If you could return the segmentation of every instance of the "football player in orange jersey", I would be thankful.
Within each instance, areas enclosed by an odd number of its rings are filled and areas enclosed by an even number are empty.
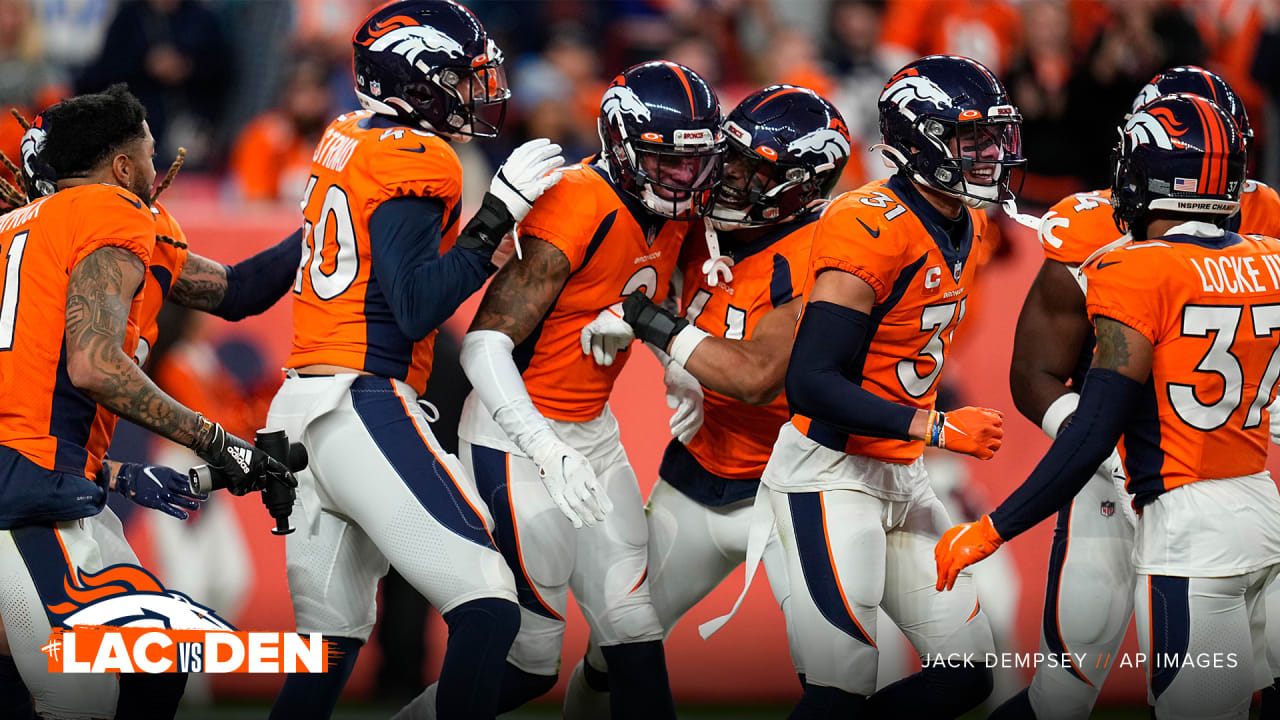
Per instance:
[[[246,260],[228,267],[188,252],[185,237],[175,218],[158,202],[159,190],[151,195],[151,213],[155,220],[155,243],[147,266],[138,318],[139,336],[132,358],[142,368],[157,337],[156,316],[167,296],[186,306],[201,309],[232,321],[264,311],[289,290],[300,254],[299,233]],[[110,485],[137,503],[184,520],[196,504],[186,474],[161,465],[120,462],[104,458],[103,475]],[[124,675],[120,682],[117,717],[173,718],[185,687],[186,674],[141,675]],[[35,117],[22,138],[20,170],[28,201],[33,202],[58,190],[57,174],[43,156],[51,123],[48,116],[58,112],[46,110]],[[29,694],[9,656],[0,654],[0,702],[28,703]],[[94,521],[118,524],[109,506]],[[109,411],[99,408],[98,413],[104,423],[109,416]],[[149,478],[137,483],[134,478]]]
[[[1087,266],[1086,310],[1095,327],[1097,347],[1072,417],[1026,482],[987,517],[949,529],[935,549],[939,588],[950,587],[958,572],[1058,510],[1085,486],[1122,437],[1127,488],[1139,511],[1132,553],[1138,579],[1134,594],[1140,648],[1147,662],[1148,699],[1160,718],[1246,717],[1252,692],[1272,683],[1265,648],[1263,592],[1280,566],[1280,494],[1265,468],[1268,436],[1266,408],[1273,400],[1280,361],[1280,241],[1260,235],[1241,236],[1224,229],[1238,211],[1245,166],[1245,140],[1229,113],[1202,96],[1175,93],[1149,102],[1127,119],[1116,154],[1112,204],[1116,225],[1133,239]]]
[[[0,384],[7,401],[0,415],[0,488],[4,530],[0,537],[0,571],[10,592],[0,594],[0,611],[12,655],[42,717],[112,717],[117,711],[118,682],[114,675],[51,675],[41,648],[60,617],[56,609],[82,581],[79,573],[93,573],[115,564],[138,564],[113,513],[103,512],[106,489],[115,489],[143,505],[176,514],[193,507],[190,485],[148,475],[141,466],[127,465],[113,473],[103,472],[103,457],[118,415],[189,447],[227,478],[233,493],[261,488],[268,473],[293,482],[284,466],[165,395],[151,383],[131,359],[137,341],[143,279],[154,241],[154,221],[147,207],[155,174],[152,164],[154,147],[140,103],[120,85],[104,93],[73,98],[50,110],[50,148],[44,155],[56,178],[56,193],[14,210],[0,220],[0,243],[7,259],[0,314]],[[148,713],[146,698],[139,705],[121,705],[121,713]]]
[[[495,714],[505,658],[519,625],[515,583],[489,532],[492,522],[469,474],[436,440],[418,400],[430,376],[435,330],[489,277],[494,249],[540,194],[559,180],[559,147],[542,138],[519,146],[499,169],[477,213],[460,231],[462,169],[450,142],[497,136],[508,96],[500,51],[471,11],[451,0],[405,0],[384,4],[366,17],[352,36],[356,90],[365,111],[343,114],[329,124],[316,150],[303,201],[304,249],[294,286],[294,339],[286,378],[271,406],[267,422],[301,441],[310,455],[310,469],[299,476],[303,526],[286,541],[289,585],[299,632],[322,632],[343,654],[327,673],[288,676],[272,710],[271,718],[328,718],[374,624],[378,582],[391,565],[444,615],[450,633],[437,695],[429,705],[443,717],[492,718]]]
[[[639,289],[659,302],[665,298],[690,221],[709,211],[721,173],[724,144],[718,100],[710,86],[696,73],[678,64],[658,60],[634,66],[617,76],[602,98],[599,121],[602,156],[566,170],[560,184],[543,196],[519,227],[525,258],[507,264],[490,286],[462,347],[462,364],[475,389],[465,404],[459,430],[461,451],[498,522],[496,537],[518,580],[522,626],[509,658],[502,708],[507,710],[547,691],[556,683],[568,590],[572,590],[610,665],[612,717],[661,718],[675,717],[662,646],[663,629],[652,606],[647,575],[646,528],[639,487],[620,440],[618,425],[606,401],[628,355],[605,367],[580,352],[581,330],[602,311]]]
[[[1118,454],[1113,454],[1097,471],[1081,492],[1059,511],[1049,566],[1039,651],[1070,659],[1069,663],[1038,664],[1031,686],[998,708],[992,718],[1078,719],[1088,717],[1112,664],[1098,658],[1116,658],[1133,610],[1134,571],[1132,557],[1135,519]],[[1053,438],[1075,410],[1094,347],[1093,329],[1086,311],[1082,266],[1128,238],[1119,236],[1112,217],[1111,189],[1071,195],[1053,206],[1041,221],[1038,232],[1046,257],[1025,301],[1017,326],[1010,376],[1011,394],[1020,411]],[[1174,67],[1155,77],[1134,99],[1134,114],[1150,100],[1174,92],[1187,92],[1211,99],[1231,115],[1246,141],[1253,135],[1242,103],[1223,78],[1200,67]],[[1240,212],[1228,221],[1228,228],[1280,237],[1280,197],[1268,186],[1246,179],[1240,199]]]
[[[714,260],[703,243],[687,243],[681,258],[683,319],[657,306],[642,292],[633,293],[614,311],[607,311],[583,331],[583,349],[602,346],[604,362],[612,362],[607,350],[625,346],[634,336],[662,344],[650,346],[664,363],[669,404],[675,406],[691,392],[703,407],[689,423],[678,413],[646,510],[649,535],[649,581],[654,607],[665,632],[745,560],[753,497],[779,429],[789,416],[782,392],[814,231],[827,198],[849,158],[851,142],[840,113],[828,101],[806,88],[777,84],[748,95],[728,116],[723,126],[728,145],[723,182],[709,217],[731,267],[731,280],[705,274],[704,267]],[[566,696],[565,717],[589,719],[609,688],[604,659],[593,642],[586,658],[576,669]],[[668,330],[686,322],[700,342],[677,346]],[[769,576],[780,606],[791,591],[784,576]],[[775,532],[765,552],[781,553]],[[600,333],[620,332],[620,338],[600,339]],[[674,358],[667,354],[675,348],[682,352]]]
[[[880,716],[955,717],[980,703],[991,690],[991,671],[979,662],[929,662],[956,652],[979,657],[992,649],[992,635],[968,575],[962,580],[963,595],[949,596],[934,591],[929,551],[950,521],[930,487],[921,456],[926,444],[987,459],[999,448],[1003,432],[1000,412],[969,407],[945,413],[934,410],[938,381],[982,256],[990,244],[983,207],[1012,198],[1011,184],[1024,161],[1020,155],[1020,116],[997,79],[980,62],[941,54],[914,61],[889,79],[878,101],[885,154],[899,173],[838,197],[825,210],[816,228],[803,295],[804,306],[785,378],[792,418],[781,430],[763,474],[753,523],[764,528],[775,523],[785,551],[785,575],[792,589],[786,606],[793,654],[805,677],[805,691],[791,718]],[[877,668],[876,615],[883,607],[922,656],[924,670],[875,693]],[[762,533],[752,533],[747,563],[749,584],[764,545]],[[728,620],[726,616],[701,627],[705,637]],[[777,561],[765,565],[772,576]]]

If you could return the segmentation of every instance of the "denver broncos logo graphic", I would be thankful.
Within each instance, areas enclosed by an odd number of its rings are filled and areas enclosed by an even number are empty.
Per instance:
[[[157,579],[147,571],[137,566],[120,564],[108,567],[97,573],[86,573],[77,569],[75,579],[68,574],[63,581],[68,601],[46,606],[51,613],[61,616],[60,625],[69,628],[79,625],[126,627],[147,627],[192,630],[236,630],[218,616],[212,609],[197,603],[183,593],[165,589]]]
[[[788,144],[787,151],[799,155],[811,152],[820,154],[825,156],[828,162],[834,164],[849,156],[851,145],[848,134],[833,128],[821,128],[800,137]]]
[[[402,56],[411,64],[417,65],[419,56],[427,52],[440,52],[452,57],[465,57],[465,50],[457,41],[434,28],[426,26],[414,25],[392,29],[378,36],[368,44],[371,51],[383,51],[388,50]],[[428,69],[424,66],[419,66],[425,73]]]
[[[1161,96],[1161,94],[1156,84],[1153,81],[1142,88],[1134,102],[1131,109],[1135,111]]]
[[[1177,138],[1186,133],[1188,128],[1179,123],[1168,108],[1159,107],[1147,112],[1139,112],[1130,117],[1125,126],[1124,130],[1135,146],[1142,145],[1154,145],[1158,148],[1166,150],[1194,148],[1194,146]]]
[[[602,100],[601,109],[612,123],[616,121],[621,126],[623,114],[629,115],[638,123],[648,122],[651,118],[651,113],[630,88],[620,85],[614,85],[607,90]]]
[[[945,109],[952,106],[951,98],[940,88],[929,79],[918,75],[903,75],[890,83],[884,90],[880,98],[880,102],[889,102],[900,106],[913,101],[924,101],[933,103],[936,109]]]
[[[37,124],[26,131],[21,140],[20,149],[24,172],[27,178],[34,182],[36,192],[33,196],[46,196],[52,194],[56,189],[56,185],[40,171],[38,155],[44,147],[47,132]]]

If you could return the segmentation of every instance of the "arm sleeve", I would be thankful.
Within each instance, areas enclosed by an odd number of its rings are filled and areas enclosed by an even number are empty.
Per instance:
[[[1129,409],[1138,405],[1144,385],[1112,370],[1094,368],[1088,373],[1074,418],[1061,433],[1026,481],[990,514],[992,524],[1001,538],[1007,541],[1057,512],[1083,488],[1097,469],[1112,452],[1120,438],[1128,418]]]
[[[841,369],[851,359],[865,351],[870,320],[867,314],[832,303],[818,301],[808,305],[800,322],[785,379],[786,396],[791,410],[832,425],[849,434],[909,440],[910,427],[916,409],[887,400],[863,388],[859,383],[844,376]]]
[[[469,331],[463,338],[460,355],[460,363],[475,392],[494,420],[523,453],[540,465],[546,462],[545,453],[560,440],[554,430],[533,403],[512,357],[514,344],[510,337],[500,331],[490,330]]]
[[[456,246],[442,256],[439,252],[445,205],[436,198],[406,196],[390,199],[380,204],[371,216],[369,224],[373,272],[380,283],[400,330],[409,338],[423,338],[449,318],[463,301],[481,287],[488,276],[489,256],[482,251]]]
[[[302,252],[302,229],[300,228],[277,244],[247,259],[226,268],[227,279],[224,297],[212,314],[230,321],[238,321],[246,317],[259,314],[268,309],[287,293],[295,279]]]

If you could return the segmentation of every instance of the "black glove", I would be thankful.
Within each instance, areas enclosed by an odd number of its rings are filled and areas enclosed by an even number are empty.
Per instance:
[[[254,491],[260,491],[266,487],[268,476],[277,477],[290,487],[297,487],[297,482],[286,466],[244,440],[225,431],[220,424],[203,419],[204,425],[191,449],[208,465],[213,472],[221,475],[229,492],[234,495],[241,496]]]
[[[491,193],[485,193],[481,206],[458,236],[455,244],[464,248],[484,252],[491,256],[499,246],[503,238],[516,225],[513,217],[501,200]]]
[[[633,328],[636,338],[655,346],[665,352],[674,336],[690,324],[684,317],[678,317],[659,307],[641,290],[636,290],[623,301],[623,320]]]

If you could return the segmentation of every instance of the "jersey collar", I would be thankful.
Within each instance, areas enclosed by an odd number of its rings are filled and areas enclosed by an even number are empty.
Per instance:
[[[944,217],[924,198],[911,181],[899,174],[894,174],[885,185],[908,207],[930,235],[941,252],[948,265],[953,268],[957,281],[972,247],[973,237],[973,227],[968,208],[963,206],[960,217],[956,220],[951,220]],[[962,239],[959,249],[954,248],[947,228],[958,223],[963,225],[959,229]]]
[[[766,249],[797,230],[819,220],[822,212],[814,211],[799,218],[793,219],[777,225],[748,244],[744,245],[731,245],[727,243],[722,243],[722,248],[735,263],[739,262]]]

